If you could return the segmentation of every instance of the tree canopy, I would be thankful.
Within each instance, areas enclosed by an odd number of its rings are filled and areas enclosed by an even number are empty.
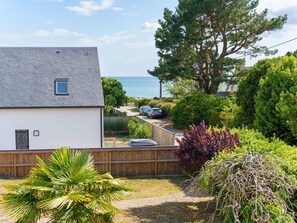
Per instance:
[[[254,125],[258,130],[262,132],[264,136],[269,137],[277,136],[289,144],[297,145],[296,130],[293,120],[296,120],[296,116],[292,117],[295,111],[296,115],[296,99],[294,99],[297,92],[297,59],[293,56],[283,56],[272,61],[273,63],[267,70],[266,76],[261,77],[259,84],[259,88],[255,97],[255,118]]]
[[[172,97],[177,98],[182,98],[186,96],[192,92],[192,91],[196,90],[195,86],[195,82],[193,80],[183,79],[179,77],[177,77],[174,81],[165,83],[165,88],[166,90]]]
[[[123,89],[121,82],[113,78],[110,78],[102,77],[102,86],[103,90],[104,100],[106,106],[118,107],[122,105],[125,101],[126,95],[125,97],[126,92]]]
[[[179,0],[179,4],[174,12],[166,8],[164,11],[164,20],[159,20],[161,27],[155,32],[155,44],[158,49],[159,63],[152,71],[147,71],[152,75],[157,77],[162,81],[166,81],[173,80],[177,77],[195,80],[197,88],[201,89],[206,93],[216,93],[220,83],[229,81],[231,72],[239,68],[244,64],[244,60],[239,58],[234,57],[234,54],[247,54],[252,56],[256,56],[260,53],[272,53],[267,47],[258,45],[258,42],[262,39],[261,34],[267,31],[273,31],[282,28],[287,19],[287,15],[279,16],[270,19],[267,17],[268,11],[267,9],[259,13],[256,10],[259,0]]]

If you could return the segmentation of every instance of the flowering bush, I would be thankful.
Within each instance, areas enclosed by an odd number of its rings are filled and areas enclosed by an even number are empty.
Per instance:
[[[181,165],[187,173],[194,173],[200,170],[203,164],[208,160],[215,156],[215,154],[220,152],[225,149],[227,151],[231,151],[235,149],[235,147],[240,145],[240,141],[238,137],[237,133],[231,134],[228,128],[224,130],[219,131],[213,130],[215,129],[208,130],[208,128],[204,121],[197,125],[190,125],[190,129],[184,131],[183,137],[181,140],[177,139],[179,146],[176,153],[180,160]]]

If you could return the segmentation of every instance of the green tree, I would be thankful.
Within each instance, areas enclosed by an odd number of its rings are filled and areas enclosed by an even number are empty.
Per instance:
[[[89,152],[85,151],[77,151],[64,148],[56,150],[50,157],[47,165],[41,158],[37,157],[38,162],[37,167],[32,169],[29,177],[24,180],[20,185],[9,185],[9,191],[3,195],[2,205],[7,213],[11,215],[17,219],[16,223],[35,223],[43,216],[48,217],[50,222],[69,223],[97,223],[112,222],[113,213],[118,209],[111,204],[111,201],[118,200],[129,193],[128,189],[121,186],[120,181],[112,178],[110,174],[99,175],[95,169],[93,159]]]
[[[297,82],[297,58],[290,56],[286,56],[275,59],[273,65],[267,71],[266,76],[261,78],[260,82],[259,89],[255,98],[255,107],[256,111],[255,116],[255,121],[254,126],[260,131],[267,137],[271,137],[275,135],[280,138],[291,144],[295,144],[297,142],[297,138],[293,136],[289,126],[288,127],[287,121],[282,114],[279,108],[278,109],[278,104],[281,100],[281,96],[283,93],[284,97],[288,93],[293,93],[295,94]]]
[[[186,96],[196,89],[195,84],[196,83],[192,80],[183,79],[179,77],[177,77],[172,83],[168,82],[165,84],[165,88],[168,93],[172,95],[172,97],[177,98],[182,98]]]
[[[295,52],[290,52],[290,51],[286,53],[286,56],[293,56],[297,58],[297,50],[293,51]]]
[[[238,116],[239,116],[242,124],[247,126],[252,127],[255,119],[255,97],[259,89],[259,82],[261,78],[265,78],[268,69],[274,65],[279,58],[274,59],[269,59],[261,60],[255,65],[252,68],[243,70],[241,71],[243,76],[239,82],[238,89],[236,93],[236,102],[239,107],[239,112]]]
[[[103,92],[105,104],[108,107],[119,107],[124,104],[126,97],[125,95],[126,93],[123,89],[121,82],[113,78],[110,78],[102,77],[102,82]]]
[[[196,87],[201,89],[208,94],[214,94],[218,91],[219,83],[230,81],[230,73],[243,65],[244,60],[234,58],[234,54],[247,54],[254,56],[260,53],[273,53],[266,47],[258,45],[262,34],[267,31],[273,31],[282,28],[287,19],[286,15],[269,19],[267,16],[268,10],[266,9],[260,13],[255,10],[258,5],[258,0],[179,0],[179,4],[174,13],[168,9],[164,9],[164,20],[159,22],[161,26],[156,32],[155,37],[156,48],[158,48],[159,64],[154,70],[147,72],[163,81],[173,80],[177,77],[181,77],[184,79],[193,79],[196,83]]]

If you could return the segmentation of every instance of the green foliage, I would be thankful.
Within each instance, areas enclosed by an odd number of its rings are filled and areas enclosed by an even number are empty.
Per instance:
[[[124,103],[126,100],[126,95],[125,97],[126,92],[123,89],[122,83],[113,78],[109,78],[103,77],[100,79],[102,80],[102,84],[104,99],[105,105],[108,107],[112,106],[113,107],[119,107],[124,104]]]
[[[182,129],[186,129],[189,125],[194,124],[198,124],[203,121],[208,125],[222,127],[220,116],[220,112],[224,109],[222,108],[227,104],[229,99],[225,98],[219,98],[214,95],[208,95],[200,91],[196,91],[191,94],[193,95],[188,96],[181,100],[176,103],[172,110],[173,117],[172,118],[174,128]]]
[[[127,131],[128,129],[128,120],[124,120],[118,119],[116,120],[104,119],[104,130],[106,131],[111,130],[115,132],[116,131]]]
[[[104,117],[114,117],[123,116],[127,116],[127,113],[125,112],[118,112],[120,111],[114,112],[114,108],[112,107],[105,107],[104,110]]]
[[[283,93],[281,94],[279,104],[278,102],[277,107],[280,111],[280,114],[284,121],[285,119],[286,123],[290,130],[294,138],[297,139],[297,86],[294,86],[289,89],[289,92]]]
[[[120,181],[113,178],[109,173],[100,175],[95,170],[93,158],[89,152],[80,150],[81,151],[64,148],[54,151],[46,164],[41,158],[37,157],[38,162],[37,166],[31,170],[30,175],[24,182],[18,185],[8,185],[9,191],[3,195],[3,199],[1,203],[7,213],[17,219],[16,223],[35,223],[43,216],[48,217],[50,222],[69,223],[97,223],[112,222],[112,218],[117,209],[110,202],[118,200],[129,194],[129,190],[123,187]]]
[[[239,113],[240,119],[242,124],[246,126],[252,127],[255,119],[255,98],[259,89],[259,83],[261,78],[265,78],[268,69],[274,66],[278,58],[274,59],[269,59],[261,60],[255,65],[250,69],[246,69],[241,72],[246,74],[242,74],[243,78],[239,81],[239,85],[236,94],[236,101],[239,107]]]
[[[240,109],[237,104],[236,104],[234,95],[231,95],[230,100],[227,97],[226,99],[226,103],[223,107],[221,112],[220,113],[221,122],[223,125],[223,126],[228,128],[241,127],[242,123],[241,122],[240,112],[239,114]]]
[[[137,102],[138,109],[139,108],[142,106],[147,106],[152,99],[146,98],[141,98],[143,99],[139,99]]]
[[[128,125],[129,134],[130,138],[148,139],[152,137],[152,134],[150,129],[148,125],[144,123],[143,125],[138,118],[133,117],[133,118],[129,120]]]
[[[295,146],[291,146],[280,140],[275,138],[268,139],[261,133],[255,130],[250,130],[246,128],[244,129],[232,129],[232,133],[238,133],[241,143],[242,148],[241,152],[246,151],[252,151],[260,153],[265,153],[269,152],[277,156],[280,161],[284,164],[284,170],[290,175],[297,179],[297,149]]]
[[[244,154],[234,154],[224,158],[221,157],[215,158],[206,163],[205,167],[198,177],[197,176],[192,186],[195,190],[198,186],[197,181],[199,182],[201,187],[216,196],[217,210],[222,216],[224,222],[241,222],[245,223],[260,222],[280,222],[285,223],[294,222],[294,213],[290,201],[294,196],[296,189],[296,183],[282,171],[282,165],[276,157],[270,154],[261,154],[253,152]]]
[[[165,85],[165,88],[168,93],[174,98],[183,98],[188,95],[197,88],[195,86],[195,81],[191,80],[183,79],[181,77],[177,77],[177,78],[170,83],[171,82],[167,82]]]
[[[297,58],[297,50],[296,50],[292,52],[288,52],[287,51],[286,56],[293,56]]]
[[[297,143],[297,138],[295,138],[290,129],[287,122],[281,114],[281,111],[276,107],[281,100],[281,93],[296,93],[289,91],[294,91],[297,89],[293,87],[297,85],[297,58],[285,56],[274,60],[274,64],[268,69],[265,77],[261,78],[260,82],[259,89],[255,98],[255,107],[256,109],[254,126],[260,131],[267,137],[272,137],[275,135],[289,143],[293,144]]]
[[[172,110],[175,105],[175,101],[169,98],[165,98],[161,103],[159,100],[154,99],[142,98],[144,99],[139,99],[136,104],[138,107],[139,109],[141,106],[145,106],[147,105],[151,107],[157,107],[161,109],[162,111],[163,117],[171,117],[172,115]]]
[[[159,21],[161,27],[156,32],[155,37],[156,47],[158,48],[159,64],[154,70],[148,72],[152,75],[157,77],[162,81],[169,81],[178,78],[195,80],[196,87],[209,94],[215,94],[218,90],[219,84],[223,82],[233,82],[233,78],[229,79],[244,62],[242,59],[235,59],[232,55],[239,53],[245,52],[255,56],[260,53],[273,53],[266,47],[259,46],[259,42],[262,38],[261,35],[267,31],[274,31],[282,28],[287,19],[286,15],[272,18],[268,18],[268,9],[258,13],[256,9],[259,2],[258,0],[241,0],[231,1],[209,0],[205,1],[189,0],[180,0],[174,12],[166,8],[164,11],[164,19]]]

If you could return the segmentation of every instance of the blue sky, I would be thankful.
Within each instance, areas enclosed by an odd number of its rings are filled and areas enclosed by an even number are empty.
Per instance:
[[[0,46],[94,46],[98,47],[101,72],[103,76],[148,76],[146,71],[157,65],[157,50],[154,46],[154,33],[158,25],[157,21],[163,17],[163,9],[166,7],[172,10],[177,6],[179,0],[0,0]],[[283,30],[264,35],[262,43],[268,46],[272,46],[281,42],[297,37],[297,0],[260,0],[259,10],[266,8],[270,9],[270,16],[279,15],[287,13],[289,20]],[[277,48],[281,56],[287,51],[297,49],[297,40]],[[251,65],[264,57],[251,60],[247,57],[247,65]]]

